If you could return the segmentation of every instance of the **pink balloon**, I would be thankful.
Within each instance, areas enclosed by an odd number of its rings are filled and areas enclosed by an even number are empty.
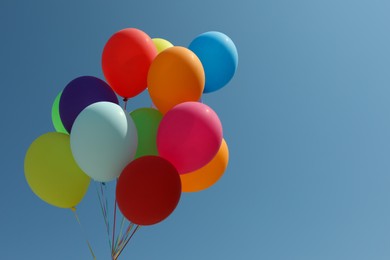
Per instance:
[[[221,123],[216,113],[211,108],[204,104],[197,102],[184,102],[176,106],[167,112],[160,123],[157,135],[157,146],[159,155],[172,163],[176,168],[180,174],[189,173],[202,167],[212,160],[219,150],[223,136]]]

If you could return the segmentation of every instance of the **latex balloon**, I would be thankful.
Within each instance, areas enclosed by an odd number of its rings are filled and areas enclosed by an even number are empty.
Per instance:
[[[102,80],[98,78],[91,76],[83,76],[77,78],[73,80],[66,86],[61,95],[59,107],[61,119],[67,131],[70,133],[74,122],[76,118],[83,109],[92,104],[98,102],[103,101],[107,101],[112,102],[118,104],[118,100],[115,94],[109,86]]]
[[[98,102],[89,106],[82,111],[76,119],[73,126],[71,137],[71,147],[73,155],[80,168],[88,175],[96,181],[107,182],[117,178],[128,163],[133,160],[137,147],[137,132],[133,121],[129,115],[118,105],[110,102]]]
[[[28,184],[34,193],[42,200],[54,206],[62,208],[71,208],[76,206],[82,199],[86,193],[91,179],[79,168],[73,158],[70,147],[70,136],[62,133],[51,132],[38,137],[30,146],[25,157],[24,166],[25,176]]]
[[[190,43],[189,48],[191,50],[198,56],[201,61],[205,71],[206,79],[204,90],[205,93],[213,92],[225,86],[233,77],[236,71],[238,63],[238,55],[236,47],[232,40],[226,35],[220,32],[211,31],[199,35]]]
[[[189,173],[202,167],[212,160],[217,153],[220,147],[222,139],[222,125],[216,113],[211,108],[204,104],[197,102],[186,102],[176,106],[165,115],[160,123],[157,136],[157,146],[159,155],[172,163],[176,168],[180,174]]]
[[[151,66],[148,75],[148,89],[151,99],[158,109],[158,110],[164,114],[176,105],[188,101],[195,101],[199,100],[202,94],[205,80],[203,68],[201,63],[197,56],[191,51],[183,47],[174,46],[163,51],[156,57]]]
[[[173,47],[173,44],[166,40],[161,38],[153,38],[152,40],[156,48],[158,53],[162,52],[163,51],[168,48]]]
[[[60,117],[59,108],[59,104],[62,92],[60,92],[56,97],[53,103],[52,108],[52,114],[51,112],[52,118],[52,122],[54,127],[56,131],[61,133],[68,134],[68,133],[64,126]]]
[[[208,188],[215,184],[222,176],[227,168],[229,156],[228,147],[224,139],[223,139],[219,150],[215,157],[205,166],[191,173],[185,174],[180,175],[181,180],[182,184],[182,192],[195,192],[203,190]]]
[[[174,166],[164,159],[157,156],[145,156],[137,159],[130,163],[123,171],[118,180],[116,188],[116,196],[119,209],[126,218],[133,223],[140,225],[152,225],[160,222],[168,217],[175,209],[180,199],[181,193],[181,185],[180,178]]]
[[[162,114],[158,110],[151,108],[141,108],[131,112],[130,114],[134,122],[137,129],[138,137],[138,144],[137,151],[135,157],[136,158],[146,155],[158,155],[157,147],[156,142],[157,132],[159,124],[162,118]]]
[[[102,67],[105,78],[109,84],[117,94],[125,98],[134,97],[147,88],[147,74],[150,66],[157,53],[156,47],[149,36],[143,31],[133,28],[128,28],[117,32],[109,39],[104,48],[102,56]]]

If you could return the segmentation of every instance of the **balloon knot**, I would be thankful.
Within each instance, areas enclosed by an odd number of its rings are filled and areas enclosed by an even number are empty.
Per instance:
[[[128,98],[124,98],[123,101],[126,102],[128,101]]]
[[[70,208],[74,213],[76,211],[76,207],[72,207]]]

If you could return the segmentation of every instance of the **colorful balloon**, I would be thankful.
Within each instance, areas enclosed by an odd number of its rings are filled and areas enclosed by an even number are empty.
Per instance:
[[[177,171],[171,163],[161,157],[155,156],[145,156],[137,159],[130,163],[123,171],[118,180],[116,188],[116,197],[119,209],[126,218],[133,223],[140,225],[152,225],[160,222],[168,217],[175,209],[180,199],[181,193],[181,185],[180,178]]]
[[[141,108],[131,112],[130,114],[134,122],[137,129],[138,139],[138,145],[135,157],[136,158],[147,155],[158,155],[158,152],[156,142],[157,132],[159,124],[162,119],[162,114],[158,110],[151,108]]]
[[[133,28],[128,28],[117,32],[109,39],[104,48],[102,56],[102,67],[105,78],[114,91],[119,95],[125,98],[134,97],[147,88],[147,76],[150,65],[157,54],[157,50],[151,38],[143,31]]]
[[[157,53],[159,53],[167,49],[168,48],[173,47],[173,44],[166,40],[161,38],[153,38],[152,40],[157,50]]]
[[[107,182],[117,178],[128,163],[133,160],[137,147],[137,131],[133,121],[129,115],[118,105],[110,102],[98,102],[89,106],[82,111],[77,118],[74,123],[71,136],[71,147],[74,158],[82,170],[94,180],[102,182]]]
[[[24,166],[25,176],[28,184],[34,193],[41,199],[47,203],[62,208],[71,208],[76,206],[82,199],[86,193],[91,179],[78,167],[72,155],[70,147],[70,136],[62,133],[51,132],[38,137],[30,146],[25,157]]]
[[[224,139],[223,139],[219,150],[215,157],[205,166],[191,173],[185,174],[180,175],[182,186],[182,192],[195,192],[203,190],[208,188],[215,184],[222,176],[227,168],[229,157],[228,147]]]
[[[197,56],[191,51],[183,47],[174,46],[163,51],[156,57],[151,66],[148,75],[148,91],[153,102],[159,110],[164,114],[176,105],[188,101],[195,101],[199,100],[202,94],[205,80],[203,68],[201,63]]]
[[[52,114],[51,112],[53,127],[54,125],[55,130],[60,133],[68,134],[68,132],[65,128],[60,117],[59,108],[59,104],[62,92],[60,92],[56,97],[53,103],[52,108]]]
[[[112,103],[118,104],[118,98],[109,86],[102,80],[98,78],[91,76],[83,76],[75,79],[70,82],[65,88],[62,93],[60,100],[59,108],[60,114],[61,119],[67,131],[70,133],[74,122],[76,118],[83,109],[92,104],[97,102],[104,101],[114,102]]]
[[[223,87],[231,80],[235,73],[238,65],[238,55],[236,47],[232,40],[226,35],[220,32],[211,31],[199,35],[190,43],[189,48],[191,50],[198,56],[202,63],[206,77],[206,81],[204,89],[204,93],[207,93],[215,91]]]
[[[172,163],[176,168],[180,174],[188,173],[198,169],[209,163],[219,150],[222,140],[222,125],[216,113],[211,108],[204,104],[197,102],[186,102],[176,106],[165,115],[160,123],[157,136],[157,146],[159,155]]]

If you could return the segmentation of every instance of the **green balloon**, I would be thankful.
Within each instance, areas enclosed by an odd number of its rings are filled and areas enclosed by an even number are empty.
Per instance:
[[[138,135],[138,146],[134,160],[135,159],[147,155],[158,155],[157,145],[156,143],[157,133],[158,127],[163,116],[158,110],[151,108],[141,108],[131,112],[130,114],[136,126]]]
[[[62,121],[60,117],[59,108],[59,104],[62,92],[60,92],[55,99],[53,104],[52,107],[52,119],[53,125],[56,131],[60,133],[69,134],[63,125]]]

